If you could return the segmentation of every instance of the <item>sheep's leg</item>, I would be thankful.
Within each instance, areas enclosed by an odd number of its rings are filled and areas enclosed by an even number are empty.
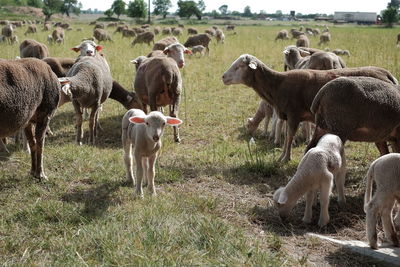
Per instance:
[[[147,171],[148,184],[148,188],[152,195],[155,196],[156,196],[156,192],[154,180],[155,176],[155,164],[157,157],[157,153],[155,153],[155,154],[149,157],[148,160],[149,167]]]
[[[338,173],[336,176],[336,178],[335,182],[338,194],[338,199],[339,205],[343,206],[346,202],[346,200],[344,192],[344,188],[346,172],[346,160],[344,151],[343,150],[342,159],[342,164]]]
[[[47,180],[47,178],[45,174],[44,175],[43,164],[43,151],[45,140],[46,130],[50,121],[50,116],[46,115],[45,115],[37,121],[35,129],[36,151],[35,150],[36,156],[36,171],[34,175],[36,178],[43,179]]]
[[[381,156],[386,155],[384,154],[389,154],[389,150],[388,146],[386,142],[375,142],[375,144],[379,151]]]
[[[95,144],[95,138],[97,135],[97,120],[96,120],[98,112],[99,112],[99,105],[95,105],[92,109],[90,114],[89,123],[89,143],[93,145]]]
[[[143,184],[142,182],[143,186],[149,185],[148,184],[148,174],[149,162],[147,157],[143,157],[142,159],[143,173]]]
[[[314,190],[309,190],[306,194],[306,205],[304,215],[302,221],[305,223],[311,223],[312,217],[312,207],[314,202],[315,192]]]
[[[393,221],[392,216],[392,212],[394,204],[395,201],[394,201],[393,197],[389,196],[385,198],[383,208],[381,214],[382,224],[383,228],[386,238],[390,240],[393,244],[393,245],[398,247],[399,245],[399,241],[397,237],[397,234],[395,230]]]
[[[123,132],[122,143],[123,143],[124,155],[124,161],[126,169],[126,178],[128,183],[132,181],[134,188],[135,186],[135,178],[133,174],[132,161],[132,144],[124,134]]]
[[[142,187],[143,173],[144,172],[142,162],[142,157],[139,155],[135,153],[136,171],[136,176],[137,180],[136,187],[136,197],[143,198],[143,191]]]
[[[149,92],[149,101],[150,111],[157,111],[156,100],[157,95],[156,92]]]
[[[272,124],[271,131],[268,136],[269,141],[270,140],[274,140],[277,124],[277,121],[278,119],[276,114],[274,110],[272,117]]]
[[[376,249],[378,248],[377,235],[377,231],[376,227],[378,219],[379,211],[379,207],[376,202],[376,196],[374,196],[372,200],[367,204],[366,211],[366,231],[369,244],[372,249]]]
[[[82,124],[83,122],[82,111],[78,102],[73,100],[72,102],[75,110],[76,126],[76,140],[77,144],[81,146],[82,145],[83,133]]]
[[[286,136],[287,127],[285,127],[285,121],[277,117],[276,120],[275,135],[274,144],[277,145],[281,144],[282,132],[282,131],[285,132],[285,136]],[[284,144],[285,146],[286,139],[287,138],[285,137]]]
[[[328,175],[327,173],[327,181],[321,185],[320,194],[320,216],[318,224],[321,227],[325,226],[329,221],[329,210],[328,212],[329,204],[329,197],[331,192],[332,186],[333,176],[330,172]]]
[[[285,139],[285,143],[286,145],[283,152],[280,160],[283,162],[287,162],[290,161],[291,157],[291,151],[293,140],[294,137],[298,128],[299,122],[297,119],[292,119],[294,118],[289,117],[287,121],[287,135]]]
[[[30,152],[31,154],[30,148],[28,144],[27,138],[26,137],[24,133],[22,132],[20,132],[21,136],[22,136],[23,148],[24,151],[29,154]]]
[[[28,123],[28,125],[24,128],[24,132],[28,141],[30,147],[31,153],[31,168],[30,175],[34,177],[37,169],[37,161],[36,146],[37,146],[35,138],[33,131],[33,125],[32,123]]]
[[[173,117],[177,117],[178,112],[179,100],[179,95],[178,98],[175,102],[175,103],[169,106],[170,112],[170,116]],[[176,143],[180,143],[179,129],[178,126],[173,126],[174,134],[174,140]]]
[[[6,140],[7,139],[4,138],[0,139],[0,152],[4,152],[9,153],[9,151],[6,147],[5,144]]]

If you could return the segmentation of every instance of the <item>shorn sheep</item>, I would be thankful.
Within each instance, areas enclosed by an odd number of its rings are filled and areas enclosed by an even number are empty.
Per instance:
[[[97,132],[97,125],[100,106],[110,95],[112,88],[113,81],[111,75],[110,69],[106,60],[97,52],[101,51],[102,47],[97,45],[92,41],[84,41],[78,46],[71,48],[75,51],[81,53],[76,62],[68,72],[66,78],[60,78],[65,85],[62,88],[63,92],[71,98],[75,111],[76,116],[77,134],[76,140],[78,145],[82,145],[83,132],[82,127],[82,108],[90,108],[91,110],[89,121],[89,143],[94,145]]]
[[[281,218],[286,218],[299,199],[306,194],[306,205],[303,220],[306,223],[310,223],[312,218],[312,208],[316,192],[320,191],[320,216],[318,224],[321,228],[329,222],[329,214],[328,210],[329,204],[329,197],[331,193],[334,181],[338,192],[338,200],[340,204],[345,204],[344,187],[346,168],[344,149],[342,142],[338,136],[330,134],[326,134],[321,138],[316,147],[308,151],[303,157],[298,167],[296,172],[287,185],[278,189],[274,194],[273,198],[278,208],[279,214]]]
[[[51,70],[47,64],[38,59],[32,58],[15,60],[0,60],[0,138],[4,138],[13,134],[22,128],[27,138],[31,152],[31,169],[30,174],[39,179],[47,179],[43,169],[43,152],[46,129],[50,121],[56,110],[59,99],[60,85],[55,74]]]
[[[340,77],[326,84],[316,95],[311,106],[311,110],[315,116],[316,129],[312,141],[308,144],[308,149],[314,146],[320,136],[327,132],[338,135],[344,143],[348,140],[352,141],[375,142],[381,154],[381,155],[389,153],[388,149],[386,145],[386,141],[391,141],[394,152],[400,152],[400,93],[399,86],[388,83],[379,79],[368,77]]]
[[[280,119],[287,120],[288,127],[283,150],[279,160],[286,161],[290,160],[292,142],[300,121],[309,121],[314,122],[314,115],[310,110],[311,104],[318,91],[328,82],[340,76],[368,76],[378,78],[390,83],[397,83],[397,80],[387,70],[376,67],[368,67],[352,68],[332,70],[294,70],[286,72],[278,72],[269,68],[262,62],[252,55],[245,54],[240,56],[222,76],[222,80],[226,85],[239,84],[244,84],[254,89],[260,97],[264,99],[275,108]]]
[[[386,237],[391,241],[393,245],[398,247],[400,245],[394,225],[392,215],[392,213],[395,203],[400,201],[400,154],[396,153],[389,154],[379,158],[372,163],[366,175],[366,190],[364,200],[364,210],[366,214],[366,232],[370,247],[374,249],[378,248],[377,230],[376,227],[378,219],[381,216],[383,229]],[[372,188],[375,180],[376,189],[372,198]]]
[[[161,141],[165,125],[176,126],[182,123],[181,119],[165,116],[161,112],[153,111],[146,115],[142,110],[136,109],[132,109],[127,111],[122,120],[122,143],[124,151],[124,161],[126,169],[126,177],[129,183],[131,180],[136,188],[136,196],[143,197],[142,182],[143,178],[147,181],[149,190],[154,197],[156,195],[156,191],[154,182],[155,174],[155,163],[162,144]],[[136,168],[136,181],[133,173],[132,162],[132,158],[135,158]]]

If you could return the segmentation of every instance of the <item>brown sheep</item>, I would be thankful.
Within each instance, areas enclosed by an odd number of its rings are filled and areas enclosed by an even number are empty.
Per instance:
[[[64,29],[63,29],[59,27],[57,27],[52,33],[52,38],[53,42],[55,42],[59,44],[64,43]]]
[[[324,32],[324,33],[320,35],[320,42],[318,44],[319,46],[323,44],[327,43],[331,41],[331,36],[329,32]]]
[[[166,27],[162,29],[162,34],[165,35],[169,35],[173,32],[172,31],[170,27]]]
[[[30,57],[34,57],[40,59],[42,59],[49,56],[49,52],[47,47],[46,45],[41,43],[34,40],[31,40],[27,39],[29,40],[24,40],[20,45],[20,57],[23,58]]]
[[[240,84],[244,84],[254,89],[259,95],[262,98],[272,105],[276,110],[280,119],[287,120],[288,130],[283,151],[280,157],[280,161],[289,161],[291,156],[291,146],[299,124],[302,121],[309,121],[313,122],[316,119],[310,109],[314,97],[325,84],[334,79],[341,76],[365,76],[374,77],[390,83],[397,83],[397,80],[387,70],[376,67],[370,67],[350,68],[330,70],[295,70],[284,72],[278,72],[269,68],[262,62],[252,55],[244,54],[239,57],[223,75],[222,79],[225,85]]]
[[[131,45],[133,46],[138,43],[145,43],[150,46],[151,41],[154,45],[154,38],[155,36],[153,32],[145,32],[137,35],[135,39],[132,41]]]
[[[134,30],[130,29],[123,29],[122,32],[122,38],[126,37],[130,38],[128,37],[134,37],[136,36],[136,32]]]
[[[198,33],[197,29],[193,28],[188,28],[187,30],[189,35],[193,35],[198,34]]]
[[[110,36],[106,30],[97,28],[93,31],[93,35],[94,37],[99,43],[103,41],[112,41],[111,37]]]
[[[37,32],[37,28],[35,24],[31,24],[33,25],[29,25],[25,33],[24,34],[25,36],[29,34],[35,33]]]
[[[216,32],[215,38],[216,36],[217,43],[224,43],[225,37],[225,36],[222,30],[221,29],[217,29]]]
[[[128,29],[128,26],[126,25],[121,25],[123,26],[118,26],[115,31],[114,33],[121,32],[125,29]]]
[[[161,33],[161,27],[157,26],[155,27],[154,27],[153,31],[155,35],[157,35]]]
[[[280,30],[277,35],[275,39],[275,41],[278,40],[282,40],[289,39],[289,34],[287,30],[285,29],[281,30]]]
[[[0,60],[0,139],[12,135],[22,128],[28,140],[31,152],[31,169],[30,174],[39,179],[47,179],[43,169],[43,152],[46,129],[50,121],[56,110],[59,99],[60,85],[55,74],[51,70],[47,64],[38,59],[32,58],[15,60]]]
[[[310,42],[307,36],[305,35],[300,35],[296,42],[296,46],[299,47],[308,47],[310,46]]]
[[[211,36],[215,36],[216,32],[214,28],[213,30],[212,26],[211,28],[209,28],[204,31],[205,33],[210,35]]]
[[[156,42],[153,47],[153,50],[164,50],[165,48],[171,44],[179,42],[177,38],[173,36],[168,36]]]
[[[192,47],[198,45],[203,45],[206,49],[208,54],[209,52],[209,46],[208,48],[209,43],[211,40],[211,36],[206,33],[202,34],[199,34],[192,36],[188,38],[184,45],[186,47]]]
[[[182,35],[183,31],[181,28],[175,28],[172,33],[174,36],[178,36]]]
[[[2,29],[2,34],[5,38],[10,45],[12,43],[12,39],[11,41],[13,34],[13,26],[10,24],[5,26]]]

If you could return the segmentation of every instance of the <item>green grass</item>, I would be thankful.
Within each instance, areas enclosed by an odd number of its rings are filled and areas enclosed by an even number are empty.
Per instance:
[[[44,167],[50,181],[41,184],[27,175],[30,167],[30,157],[13,144],[9,146],[12,151],[11,157],[0,162],[0,261],[5,265],[43,265],[60,266],[127,265],[131,266],[154,265],[186,265],[272,266],[304,264],[309,256],[308,252],[298,258],[285,254],[287,245],[302,240],[305,231],[320,231],[315,226],[303,226],[300,221],[304,206],[303,201],[295,209],[289,223],[285,225],[280,222],[271,200],[271,195],[278,186],[283,186],[294,173],[305,148],[304,143],[293,148],[293,162],[286,164],[275,162],[281,151],[258,134],[254,145],[247,144],[250,138],[243,128],[246,119],[256,110],[259,99],[252,89],[242,86],[224,86],[220,76],[240,54],[251,53],[276,70],[283,70],[283,48],[294,41],[274,42],[275,34],[283,27],[273,26],[237,26],[237,36],[227,33],[225,45],[211,44],[210,57],[187,57],[187,65],[182,69],[183,95],[179,116],[184,122],[181,128],[182,144],[173,143],[172,129],[166,129],[161,155],[157,163],[156,180],[158,196],[153,198],[146,192],[143,200],[134,199],[132,185],[126,183],[120,138],[120,123],[125,110],[122,105],[112,100],[105,102],[99,121],[104,129],[95,147],[84,144],[81,148],[75,145],[74,115],[72,105],[67,104],[60,108],[50,123],[55,135],[46,138]],[[400,70],[395,42],[398,30],[362,27],[331,27],[332,39],[329,48],[349,49],[353,56],[344,59],[348,66],[374,65],[388,69],[398,78]],[[331,235],[352,232],[352,236],[364,236],[362,204],[363,185],[362,180],[370,162],[378,157],[378,153],[372,144],[348,143],[346,147],[349,169],[346,179],[346,193],[349,201],[345,211],[337,207],[336,199],[331,202],[332,222],[326,231]],[[106,43],[103,51],[109,62],[114,78],[130,90],[135,71],[129,60],[149,52],[150,48],[145,45],[130,46],[130,42],[115,34],[113,43]],[[68,31],[64,45],[49,46],[51,56],[76,57],[75,53],[68,49],[78,44],[82,38],[91,36],[92,26],[74,23],[73,28],[84,27],[82,32]],[[19,55],[18,46],[0,45],[0,58],[12,59]],[[40,31],[28,37],[45,43],[49,33]],[[21,42],[26,28],[18,28],[17,33]],[[357,258],[353,260],[346,258],[346,262],[368,264]],[[316,46],[318,39],[311,38],[311,46]],[[209,26],[205,25],[196,27],[202,31]],[[186,41],[186,34],[178,39],[182,42]],[[314,218],[316,222],[319,213],[317,209]],[[87,134],[87,121],[83,127]]]

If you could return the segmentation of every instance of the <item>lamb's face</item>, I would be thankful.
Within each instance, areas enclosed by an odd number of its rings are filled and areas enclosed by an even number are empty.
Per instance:
[[[238,59],[234,61],[229,69],[223,74],[222,79],[225,85],[239,84],[244,83],[244,77],[248,71],[251,71],[257,69],[257,62],[255,61],[255,57],[252,56],[247,54],[243,54],[245,55],[241,55]]]
[[[93,41],[89,41],[83,41],[80,45],[73,48],[71,49],[78,53],[80,50],[80,55],[83,56],[95,56],[97,52],[102,50],[103,47],[98,45]]]
[[[293,202],[288,201],[288,197],[287,195],[284,187],[282,187],[275,191],[273,198],[275,205],[278,209],[278,212],[281,219],[284,220],[288,217],[290,212],[294,206],[296,202],[292,203]]]
[[[175,60],[179,68],[183,68],[185,64],[184,54],[192,54],[192,51],[191,51],[181,44],[177,43],[170,45],[164,49],[163,53]]]

